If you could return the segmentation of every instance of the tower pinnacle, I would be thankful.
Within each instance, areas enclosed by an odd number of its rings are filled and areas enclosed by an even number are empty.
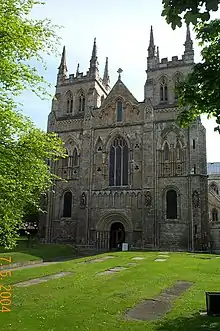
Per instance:
[[[191,34],[189,24],[187,24],[186,39],[185,44],[184,42],[185,49],[184,54],[183,58],[184,56],[185,61],[189,61],[194,62],[194,55],[193,42],[191,38]]]
[[[104,85],[109,86],[110,81],[108,67],[108,57],[106,57],[105,70],[104,68],[103,83]]]
[[[79,73],[79,62],[77,65],[76,75],[80,74]]]
[[[157,46],[157,63],[160,63],[160,57],[159,50],[159,46]]]
[[[98,63],[99,65],[97,57],[97,51],[96,38],[94,38],[94,40],[92,54],[90,62],[90,66],[89,70],[90,74],[95,74],[98,69]]]
[[[148,50],[148,57],[152,57],[151,58],[155,56],[155,49],[154,38],[153,31],[153,27],[151,24],[150,36],[150,40]]]
[[[64,45],[63,48],[61,59],[60,65],[58,69],[59,70],[58,73],[60,75],[66,75],[66,74],[68,70],[67,71],[66,56],[66,49]]]
[[[92,59],[98,58],[97,57],[97,51],[96,38],[94,38],[94,41],[92,53]]]
[[[186,39],[184,46],[185,46],[185,52],[189,52],[193,50],[193,42],[191,38],[191,34],[189,24],[187,24]]]

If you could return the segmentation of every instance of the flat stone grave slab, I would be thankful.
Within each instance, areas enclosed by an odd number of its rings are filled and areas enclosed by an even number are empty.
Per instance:
[[[159,295],[153,299],[145,300],[129,311],[127,313],[125,317],[130,320],[139,320],[148,321],[157,320],[163,317],[166,313],[170,311],[172,306],[172,302],[188,289],[194,284],[190,282],[181,281],[177,281],[172,287],[167,289]]]
[[[116,272],[111,270],[108,270],[98,273],[98,275],[103,275],[101,276],[112,274]]]
[[[79,263],[79,264],[83,264],[94,263],[106,261],[106,260],[114,258],[114,256],[105,256],[105,257],[94,259],[86,261],[80,262]]]
[[[45,282],[46,282],[53,279],[58,279],[72,274],[72,272],[61,272],[59,273],[50,275],[38,278],[27,280],[29,281],[20,282],[16,284],[14,284],[14,286],[19,287],[27,287],[33,285],[39,284]]]
[[[138,260],[136,261],[140,260],[144,260],[146,258],[142,257],[133,257],[132,260]]]
[[[136,263],[127,263],[127,266],[136,266],[138,264]]]
[[[115,267],[108,269],[111,271],[117,272],[128,269],[125,267],[117,266],[119,267]]]
[[[98,273],[98,275],[107,275],[119,272],[123,270],[129,269],[125,267],[120,267],[120,266],[118,267],[114,267],[107,270],[103,272]]]
[[[171,256],[167,255],[159,255],[156,257],[161,258],[169,258]]]
[[[159,252],[157,253],[162,255],[163,254],[168,255],[170,253],[168,252]]]
[[[166,261],[166,259],[162,259],[159,258],[154,260],[156,262],[162,262]]]

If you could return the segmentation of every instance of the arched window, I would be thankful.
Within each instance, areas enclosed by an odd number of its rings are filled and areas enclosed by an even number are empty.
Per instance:
[[[176,148],[176,156],[177,160],[180,160],[181,158],[181,145],[179,141],[177,141]]]
[[[219,194],[219,192],[218,187],[216,183],[212,183],[210,186],[211,190],[213,190],[218,196]]]
[[[123,105],[122,101],[118,101],[116,105],[117,118],[117,122],[123,121],[122,120],[123,109]]]
[[[73,152],[73,166],[77,166],[78,164],[78,155],[76,147]]]
[[[212,220],[213,222],[217,222],[218,220],[218,212],[216,208],[213,208],[212,211]]]
[[[79,109],[78,107],[79,112],[84,112],[85,110],[85,96],[83,92],[80,92],[79,97],[79,103],[78,101]]]
[[[67,167],[68,165],[68,156],[64,158],[62,160],[62,167]],[[68,152],[66,148],[65,154],[69,155],[68,154]]]
[[[128,185],[128,146],[126,142],[122,137],[118,136],[114,140],[111,145],[110,149],[109,166],[109,185],[112,186],[121,186]]]
[[[168,190],[166,194],[166,218],[169,219],[177,219],[177,194],[175,190]]]
[[[166,142],[164,146],[164,160],[167,161],[169,160],[169,146],[167,142]]]
[[[64,194],[63,207],[63,217],[71,217],[72,205],[72,194],[71,192],[67,192]]]
[[[160,81],[160,100],[161,102],[165,102],[168,101],[168,90],[167,79],[164,77],[162,77]]]
[[[66,112],[68,113],[72,113],[73,109],[73,97],[71,91],[68,91],[66,95],[67,99],[67,108]]]

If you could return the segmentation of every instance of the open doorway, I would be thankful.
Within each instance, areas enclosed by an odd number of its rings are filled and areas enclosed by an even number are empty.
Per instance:
[[[111,225],[110,234],[110,249],[121,249],[122,245],[122,244],[125,240],[125,230],[123,224],[119,222],[115,222]]]

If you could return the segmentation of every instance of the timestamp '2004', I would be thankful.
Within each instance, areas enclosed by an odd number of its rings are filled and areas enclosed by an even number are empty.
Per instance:
[[[4,285],[0,284],[0,312],[10,312],[11,310],[8,306],[12,305],[11,304],[11,286],[9,285]],[[1,280],[8,276],[11,276],[11,271],[7,270],[4,270],[0,271],[0,278]],[[7,258],[0,257],[0,261],[5,261],[11,263],[12,261],[11,257]]]

